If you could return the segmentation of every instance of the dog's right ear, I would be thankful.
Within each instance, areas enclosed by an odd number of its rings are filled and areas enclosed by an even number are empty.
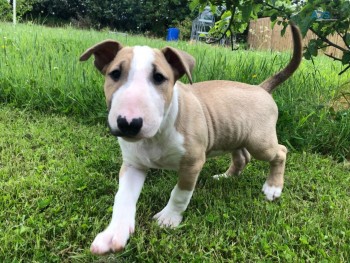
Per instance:
[[[104,41],[99,43],[91,47],[84,52],[81,56],[79,60],[84,61],[88,60],[91,56],[93,54],[95,58],[94,64],[99,71],[103,74],[105,74],[107,64],[108,65],[113,60],[116,55],[123,47],[119,42],[112,40],[106,40]]]

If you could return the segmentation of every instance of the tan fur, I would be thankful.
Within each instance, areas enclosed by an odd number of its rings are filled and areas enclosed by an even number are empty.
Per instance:
[[[119,59],[115,59],[109,64],[107,68],[105,68],[105,75],[107,75],[114,70],[122,68],[122,74],[119,82],[114,82],[111,78],[105,77],[104,89],[107,107],[109,108],[110,106],[112,96],[116,90],[122,86],[127,81],[128,77],[128,73],[130,69],[130,64],[133,56],[132,49],[128,47],[124,47],[126,48],[121,49],[119,53],[120,54]]]
[[[178,131],[185,136],[185,144],[186,154],[182,160],[181,167],[185,167],[179,171],[179,180],[178,184],[180,188],[187,190],[192,190],[198,177],[194,175],[188,175],[181,176],[183,170],[185,175],[188,172],[190,166],[196,175],[200,172],[201,168],[205,161],[206,157],[219,152],[226,152],[234,154],[244,146],[249,144],[249,149],[253,147],[262,140],[261,138],[265,136],[265,132],[272,135],[275,133],[274,129],[277,118],[277,108],[271,96],[265,91],[259,87],[236,82],[226,81],[208,81],[189,85],[179,85],[179,111],[178,120],[176,124]],[[250,134],[250,129],[255,125],[261,126],[263,131]],[[229,174],[235,173],[236,168],[232,166]],[[266,115],[266,111],[271,111],[270,114]],[[240,171],[245,165],[240,165]],[[235,165],[238,166],[238,160]],[[272,109],[268,108],[272,105]]]
[[[282,187],[285,162],[287,150],[283,145],[279,145],[275,129],[278,116],[277,106],[269,93],[278,85],[287,79],[298,68],[302,57],[301,34],[297,27],[292,23],[292,30],[294,41],[294,51],[292,59],[286,68],[264,82],[259,87],[243,83],[228,81],[209,81],[180,86],[180,113],[177,125],[179,130],[185,137],[186,155],[182,163],[204,162],[202,157],[195,161],[189,161],[190,156],[200,156],[204,144],[207,157],[217,152],[231,152],[232,162],[226,173],[228,175],[239,174],[250,159],[250,154],[258,159],[270,162],[270,175],[267,180],[268,185]],[[180,172],[179,187],[188,190],[193,189],[197,177],[183,179]],[[191,114],[180,114],[191,111]]]
[[[185,138],[184,146],[186,151],[180,165],[178,186],[182,189],[191,190],[194,186],[198,175],[207,157],[219,153],[230,152],[232,157],[232,163],[226,173],[230,175],[239,174],[250,159],[251,153],[255,158],[271,162],[271,174],[267,181],[272,185],[283,186],[283,175],[286,152],[286,148],[278,143],[275,127],[278,115],[277,106],[269,93],[278,85],[287,79],[297,68],[301,60],[301,37],[298,28],[291,24],[294,42],[294,51],[292,59],[285,69],[263,82],[260,86],[256,86],[238,82],[215,80],[186,85],[178,82],[179,90],[179,112],[176,124],[177,129]],[[107,105],[109,105],[112,94],[127,81],[127,75],[132,57],[132,48],[122,48],[122,45],[111,40],[107,40],[92,47],[81,56],[80,60],[85,61],[93,54],[95,58],[95,65],[105,75],[122,65],[124,74],[119,82],[115,83],[106,76],[105,91]],[[188,53],[169,47],[159,50],[155,50],[155,66],[168,80],[159,91],[164,95],[165,107],[168,107],[172,96],[174,83],[185,73],[192,83],[191,72],[195,64],[194,60]]]
[[[291,22],[291,27],[294,44],[293,51],[293,56],[290,62],[284,69],[268,79],[263,82],[259,85],[261,87],[270,93],[272,93],[275,88],[280,84],[290,77],[300,64],[302,56],[302,38],[301,34],[299,30],[295,25],[295,24]]]
[[[277,139],[275,130],[275,126],[277,119],[277,107],[270,94],[259,87],[236,82],[224,81],[208,81],[206,82],[196,83],[191,86],[181,85],[179,98],[180,104],[180,113],[178,117],[177,128],[185,137],[186,157],[185,155],[182,163],[192,167],[191,164],[205,161],[205,155],[197,160],[193,160],[204,153],[209,156],[218,152],[222,152],[233,153],[240,149],[245,148],[257,158],[269,161],[274,158],[274,153],[270,154],[261,154],[260,152],[277,144]],[[196,176],[192,181],[187,178],[179,181],[179,187],[188,190],[194,187]],[[201,165],[194,165],[198,167],[198,174],[201,169]]]
[[[239,175],[252,156],[256,158],[270,163],[270,173],[262,189],[269,201],[279,197],[282,191],[287,151],[286,147],[278,143],[276,128],[278,109],[270,93],[281,83],[291,76],[298,67],[302,57],[301,37],[298,28],[292,24],[292,32],[294,43],[294,51],[292,59],[285,69],[268,79],[258,86],[238,82],[218,80],[208,81],[192,84],[191,72],[195,64],[194,58],[185,52],[169,47],[160,50],[143,47],[142,52],[148,52],[148,59],[140,68],[131,63],[142,63],[144,55],[129,47],[123,48],[121,44],[112,40],[102,42],[90,48],[79,59],[84,62],[93,54],[95,58],[95,65],[101,73],[105,75],[105,83],[104,87],[107,105],[110,109],[113,96],[113,107],[109,112],[109,124],[118,124],[118,113],[126,109],[133,111],[138,110],[137,115],[129,114],[135,119],[142,118],[142,128],[130,137],[127,133],[115,133],[116,136],[124,136],[119,140],[123,155],[123,164],[118,175],[124,184],[118,191],[110,227],[96,237],[91,248],[92,253],[101,254],[111,251],[119,251],[124,247],[134,225],[134,213],[136,209],[136,202],[144,181],[146,170],[150,168],[160,168],[177,169],[179,174],[178,182],[172,192],[167,206],[155,216],[159,224],[165,226],[176,226],[181,222],[182,212],[186,209],[192,195],[199,174],[207,157],[230,152],[232,161],[224,176]],[[113,94],[119,95],[126,90],[132,92],[132,96],[116,100]],[[187,75],[192,85],[185,85],[177,80],[184,75]],[[127,79],[130,71],[139,76],[136,81]],[[121,75],[113,78],[110,73],[116,70],[121,71]],[[153,96],[142,97],[143,87]],[[141,133],[145,126],[154,133]],[[161,81],[156,80],[159,73],[164,77]],[[161,102],[160,107],[152,107],[156,102]],[[113,231],[118,228],[121,235]],[[125,213],[130,217],[124,220]],[[130,206],[125,208],[125,202]],[[115,92],[121,87],[120,92]],[[130,119],[127,124],[131,125]]]

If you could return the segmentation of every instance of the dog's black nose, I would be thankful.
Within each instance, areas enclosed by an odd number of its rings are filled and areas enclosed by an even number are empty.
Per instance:
[[[121,134],[119,135],[121,136],[132,137],[137,135],[140,131],[143,124],[143,119],[141,118],[134,118],[129,124],[125,117],[121,117],[120,114],[117,119],[117,124]]]

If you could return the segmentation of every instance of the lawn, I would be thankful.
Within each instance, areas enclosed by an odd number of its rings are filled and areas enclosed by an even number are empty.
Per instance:
[[[117,259],[122,262],[246,262],[269,261],[296,262],[300,261],[317,262],[347,262],[350,257],[350,183],[349,170],[330,159],[307,153],[291,153],[288,159],[284,192],[281,199],[272,203],[265,200],[261,188],[269,169],[265,163],[253,161],[240,177],[216,181],[211,176],[226,169],[229,162],[228,158],[210,159],[204,168],[191,202],[180,227],[174,230],[160,229],[151,218],[164,206],[177,179],[174,172],[153,170],[149,175],[139,201],[135,233],[123,253],[100,258],[92,256],[88,249],[95,235],[106,227],[111,217],[114,195],[118,187],[117,178],[121,158],[116,140],[109,135],[105,125],[85,125],[72,118],[17,109],[7,106],[0,109],[0,146],[1,152],[0,175],[1,180],[0,225],[0,262],[113,262]]]
[[[317,58],[314,62],[304,61],[298,72],[278,89],[274,96],[280,109],[278,133],[281,140],[290,150],[286,170],[285,188],[281,199],[273,203],[265,201],[261,188],[268,172],[268,165],[254,160],[240,176],[218,181],[212,179],[211,175],[225,171],[229,163],[228,157],[210,159],[204,167],[183,222],[176,230],[160,229],[151,217],[164,207],[177,178],[174,172],[151,170],[139,199],[135,233],[123,253],[98,258],[90,254],[89,247],[95,235],[106,227],[111,217],[114,195],[118,188],[118,171],[121,164],[121,158],[117,142],[109,133],[105,123],[106,112],[102,90],[103,79],[93,67],[91,61],[84,64],[78,62],[79,55],[88,47],[106,38],[118,39],[125,45],[145,44],[155,47],[161,47],[169,44],[163,41],[135,36],[121,36],[107,32],[83,31],[70,28],[49,28],[33,25],[19,25],[14,28],[9,24],[0,23],[0,258],[0,262],[276,262],[348,262],[350,258],[350,168],[342,162],[348,158],[350,143],[350,113],[346,99],[349,92],[349,73],[338,76],[342,66],[324,57]],[[197,65],[194,75],[194,81],[210,79],[230,79],[257,84],[286,64],[291,54],[249,51],[232,52],[225,48],[179,42],[170,44],[187,51],[196,57]]]
[[[11,24],[0,23],[0,101],[17,107],[78,117],[89,123],[105,123],[106,108],[102,90],[103,79],[93,66],[92,60],[84,63],[79,62],[79,56],[89,47],[107,38],[117,40],[126,45],[147,45],[158,48],[170,45],[189,52],[196,58],[196,65],[193,75],[193,81],[199,81],[218,79],[224,79],[240,81],[252,84],[258,84],[285,66],[290,58],[290,54],[239,50],[234,52],[227,48],[191,44],[184,42],[169,43],[162,40],[133,36],[116,35],[107,31],[102,32],[77,30],[72,28],[49,28],[33,25],[19,25],[14,28]],[[273,94],[279,107],[279,121],[277,127],[281,142],[291,150],[316,152],[332,156],[339,161],[349,159],[350,133],[350,115],[349,111],[350,91],[350,71],[340,76],[337,75],[342,69],[342,65],[323,56],[312,61],[303,61],[299,70]]]

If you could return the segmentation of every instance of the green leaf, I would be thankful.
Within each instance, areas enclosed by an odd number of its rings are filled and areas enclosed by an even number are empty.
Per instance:
[[[318,52],[317,40],[314,39],[310,40],[310,41],[307,47],[309,53],[313,56],[317,56]]]
[[[232,14],[230,10],[228,10],[224,12],[221,17],[221,20],[223,20],[227,18],[231,17]]]
[[[272,14],[270,18],[272,22],[273,21],[277,20],[278,16],[277,12],[276,14],[275,12],[273,15]]]
[[[350,33],[346,33],[344,39],[345,37],[345,41],[348,47],[349,45],[350,47]]]
[[[310,60],[311,59],[311,55],[309,51],[308,50],[307,48],[303,55],[306,60]]]
[[[288,26],[284,25],[281,31],[281,36],[284,36],[286,31],[287,27]]]
[[[343,53],[342,62],[343,65],[348,64],[350,64],[350,51],[345,52]]]
[[[52,200],[52,199],[53,198],[49,197],[38,201],[38,207],[41,211],[42,210],[48,207],[50,204]]]
[[[309,29],[314,22],[315,20],[315,18],[312,18],[310,14],[306,13],[300,13],[297,15],[293,16],[292,20],[299,26],[301,32],[303,37],[305,37]]]
[[[21,226],[19,232],[19,234],[22,234],[26,232],[29,232],[32,228],[25,226]]]
[[[244,22],[248,22],[250,18],[252,10],[252,5],[250,4],[246,4],[244,7],[243,5],[241,10],[242,12],[242,19]]]
[[[189,5],[190,10],[193,11],[194,11],[194,10],[199,4],[199,0],[192,0]]]
[[[299,239],[300,242],[304,245],[308,245],[309,244],[308,239],[306,236],[301,236]]]

